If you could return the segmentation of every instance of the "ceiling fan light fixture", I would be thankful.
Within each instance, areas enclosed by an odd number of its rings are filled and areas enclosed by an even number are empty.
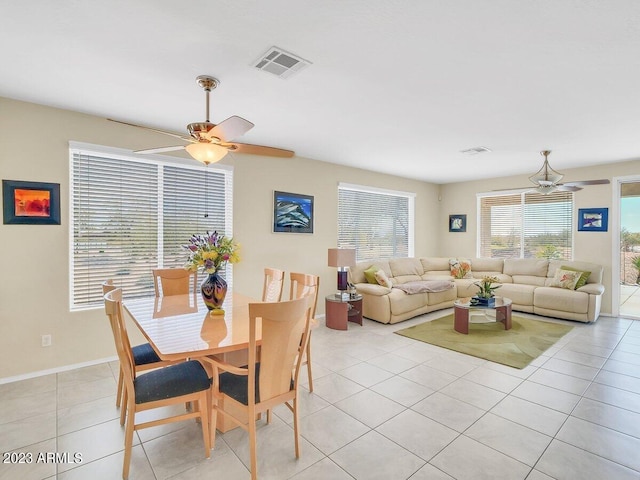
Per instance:
[[[547,158],[551,151],[542,151],[541,153],[545,158],[542,168],[535,174],[529,177],[529,180],[533,183],[540,186],[553,185],[559,182],[564,176],[564,175],[552,169],[549,164]]]
[[[195,159],[206,165],[220,161],[228,152],[227,149],[216,144],[200,142],[196,143],[191,143],[185,147],[186,151]]]
[[[533,190],[543,195],[548,195],[558,190],[560,188],[559,187],[553,184],[550,184],[546,185],[541,185]]]

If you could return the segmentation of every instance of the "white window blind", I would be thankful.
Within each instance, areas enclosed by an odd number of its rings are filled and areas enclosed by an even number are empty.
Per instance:
[[[355,248],[358,261],[376,258],[407,257],[413,255],[414,243],[414,210],[415,194],[411,193],[381,190],[367,187],[344,184],[340,184],[338,190],[338,248]]]
[[[479,233],[478,256],[482,257],[505,258],[511,257],[528,258],[572,259],[573,192],[557,192],[547,195],[525,192],[520,194],[502,194],[480,195],[478,201],[480,229]]]
[[[181,165],[157,160],[143,160],[114,153],[71,148],[71,202],[71,310],[102,305],[101,283],[112,278],[115,284],[121,287],[128,298],[155,294],[151,269],[182,267],[188,257],[181,245],[187,244],[191,235],[216,230],[227,235],[232,236],[232,169]],[[227,282],[232,283],[231,269],[228,265]]]

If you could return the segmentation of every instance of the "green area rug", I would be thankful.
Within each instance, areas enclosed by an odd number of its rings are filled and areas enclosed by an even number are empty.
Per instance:
[[[512,316],[512,328],[505,331],[502,323],[491,322],[487,323],[476,323],[470,322],[468,335],[456,332],[453,328],[453,314],[394,332],[396,333],[417,340],[520,369],[525,367],[544,352],[574,327],[570,326],[537,320],[532,320],[517,316]]]

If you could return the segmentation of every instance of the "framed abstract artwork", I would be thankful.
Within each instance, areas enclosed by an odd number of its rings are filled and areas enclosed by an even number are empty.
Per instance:
[[[584,209],[579,209],[578,214],[578,231],[591,231],[606,232],[608,229],[608,208],[588,208]]]
[[[288,233],[313,233],[314,215],[314,197],[307,195],[286,192],[274,191],[273,207],[273,232],[279,233],[283,232]]]
[[[61,221],[60,212],[60,184],[22,181],[3,180],[3,224],[10,224],[60,225]]]
[[[467,214],[456,214],[454,215],[449,215],[449,232],[466,232],[466,224],[467,218],[466,220]]]

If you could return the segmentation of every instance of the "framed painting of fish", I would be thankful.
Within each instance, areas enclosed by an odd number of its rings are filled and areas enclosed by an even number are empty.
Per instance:
[[[3,224],[21,224],[60,225],[60,184],[22,181],[2,180],[3,194]]]
[[[278,191],[274,191],[273,228],[273,233],[313,233],[314,215],[314,196]]]

